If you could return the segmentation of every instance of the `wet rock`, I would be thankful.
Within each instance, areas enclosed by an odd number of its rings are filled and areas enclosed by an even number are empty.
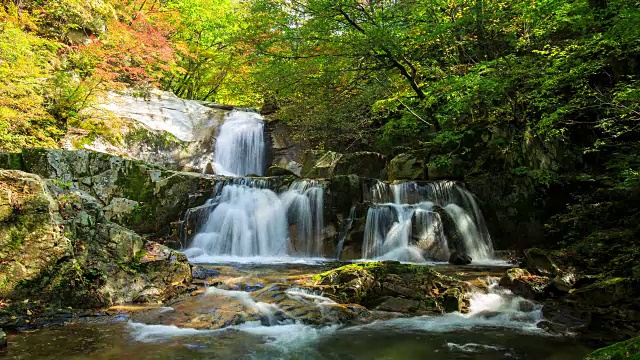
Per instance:
[[[458,288],[450,288],[440,295],[439,299],[445,312],[463,312],[465,309],[465,301],[464,293]]]
[[[535,325],[537,326],[537,327],[544,330],[545,331],[552,334],[562,335],[567,333],[568,329],[565,325],[548,321],[544,320]]]
[[[453,252],[449,258],[449,263],[455,265],[466,265],[471,264],[472,260],[472,259],[469,255],[458,253],[460,252]]]
[[[501,278],[498,285],[509,288],[517,278],[524,277],[522,276],[527,277],[531,276],[531,275],[527,270],[518,268],[513,268],[506,271]]]
[[[565,327],[569,331],[573,333],[580,333],[585,331],[588,327],[591,321],[591,313],[586,309],[579,309],[564,305],[556,304],[548,304],[542,307],[542,313],[545,319],[555,324],[559,324]]]
[[[560,269],[549,254],[543,250],[535,248],[531,248],[524,251],[526,268],[534,274],[538,275],[554,277],[560,273]]]
[[[0,328],[0,352],[7,349],[7,336]]]
[[[192,270],[192,276],[194,279],[198,279],[203,280],[208,279],[215,278],[220,275],[219,271],[213,269],[209,269],[201,266],[194,266]]]
[[[515,294],[528,299],[540,300],[545,298],[547,288],[551,281],[549,278],[540,276],[532,275],[526,270],[518,268],[508,269],[499,281],[499,285],[509,289]]]
[[[425,266],[412,265],[391,261],[348,265],[317,275],[313,278],[315,287],[322,291],[328,296],[342,303],[352,303],[359,304],[371,309],[407,313],[457,311],[463,311],[467,306],[464,287],[460,281],[443,275]]]

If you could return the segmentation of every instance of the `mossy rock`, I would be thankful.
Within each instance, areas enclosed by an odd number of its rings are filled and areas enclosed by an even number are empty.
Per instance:
[[[620,342],[598,350],[588,355],[584,360],[640,360],[640,337],[636,337],[626,341]]]
[[[394,261],[385,261],[381,262],[359,263],[343,266],[314,276],[312,280],[314,286],[322,290],[327,295],[342,303],[353,303],[362,305],[368,308],[389,311],[397,311],[410,313],[425,312],[460,311],[466,308],[464,287],[458,280],[445,276],[426,266],[404,264]]]
[[[413,153],[403,153],[393,158],[389,163],[387,170],[387,177],[389,181],[402,180],[426,180],[426,164],[423,156]]]

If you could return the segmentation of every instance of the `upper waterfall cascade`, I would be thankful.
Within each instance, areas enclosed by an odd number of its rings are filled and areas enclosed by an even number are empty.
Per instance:
[[[265,168],[265,148],[264,125],[262,116],[257,113],[237,110],[234,110],[228,114],[222,126],[218,135],[215,148],[215,170],[217,174],[229,176],[263,175]]]
[[[452,251],[459,251],[470,256],[476,261],[489,260],[493,254],[492,243],[481,212],[472,194],[454,182],[445,181],[423,184],[408,182],[396,184],[376,183],[369,192],[370,200],[373,204],[368,211],[366,220],[363,249],[363,257],[369,259],[385,259],[416,262],[430,260],[447,261]]]

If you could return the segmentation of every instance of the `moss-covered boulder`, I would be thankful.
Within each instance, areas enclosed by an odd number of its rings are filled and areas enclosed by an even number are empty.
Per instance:
[[[386,156],[373,152],[356,152],[354,153],[345,153],[340,159],[336,166],[334,175],[355,175],[366,178],[385,179],[386,160]]]
[[[313,278],[313,285],[338,302],[359,304],[373,310],[387,311],[414,314],[465,311],[468,305],[464,283],[441,274],[426,266],[413,265],[390,261],[383,262],[361,263],[348,265],[317,275]]]
[[[524,251],[525,259],[525,265],[527,269],[533,273],[538,275],[549,276],[556,276],[560,273],[560,269],[551,255],[547,252],[541,249],[536,248],[532,248]]]
[[[640,337],[636,337],[631,339],[611,345],[607,347],[597,350],[585,357],[585,360],[640,360]]]
[[[513,268],[506,271],[499,281],[500,286],[510,289],[515,294],[530,299],[540,300],[544,299],[549,285],[551,284],[551,279],[547,277],[532,275],[526,270],[518,268]]]
[[[389,163],[387,170],[387,178],[389,181],[402,180],[427,180],[426,171],[426,163],[424,157],[414,153],[403,153],[393,158]]]

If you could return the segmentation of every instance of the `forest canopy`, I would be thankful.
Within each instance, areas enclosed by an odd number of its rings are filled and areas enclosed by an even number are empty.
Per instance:
[[[343,151],[369,150],[391,155],[409,151],[434,153],[443,165],[458,158],[491,159],[516,172],[527,173],[548,184],[559,170],[608,172],[620,186],[634,186],[638,180],[637,134],[640,116],[640,1],[614,0],[455,0],[391,1],[336,0],[256,0],[149,0],[35,1],[3,1],[0,13],[0,149],[13,150],[33,145],[54,147],[70,125],[96,132],[109,132],[109,122],[84,118],[82,110],[107,90],[132,89],[141,95],[156,87],[184,98],[258,107],[265,103],[278,110],[277,117],[294,129],[293,136],[313,147]],[[547,150],[555,161],[541,165],[530,159],[527,148],[532,144]]]

